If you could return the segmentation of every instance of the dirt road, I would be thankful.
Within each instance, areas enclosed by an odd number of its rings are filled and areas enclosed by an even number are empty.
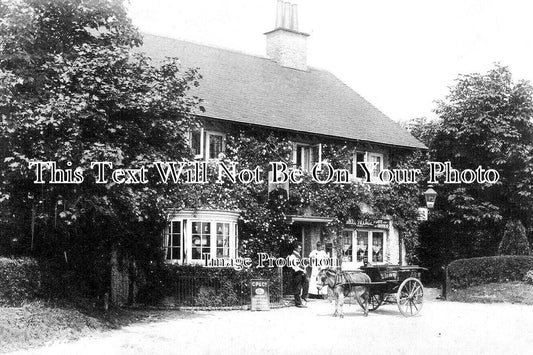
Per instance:
[[[467,304],[437,301],[429,298],[419,316],[408,318],[402,317],[395,305],[386,305],[364,318],[361,309],[355,305],[345,306],[345,319],[332,318],[333,305],[324,300],[311,300],[308,308],[283,308],[265,312],[229,311],[176,313],[175,318],[166,321],[132,326],[65,344],[52,344],[46,347],[15,354],[151,354],[321,354],[431,354],[533,354],[533,306],[502,304]]]

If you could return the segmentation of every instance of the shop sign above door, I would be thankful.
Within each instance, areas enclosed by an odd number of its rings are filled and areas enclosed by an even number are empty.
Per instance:
[[[389,220],[383,219],[369,220],[365,219],[361,219],[357,220],[349,219],[346,224],[351,226],[360,227],[373,228],[388,229],[389,227]]]

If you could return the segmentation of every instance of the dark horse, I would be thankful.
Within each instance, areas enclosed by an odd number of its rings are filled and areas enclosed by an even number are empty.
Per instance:
[[[320,270],[317,276],[317,287],[319,291],[325,284],[332,290],[335,303],[335,311],[334,316],[344,317],[343,311],[344,297],[354,297],[364,310],[364,316],[368,316],[368,310],[370,291],[370,286],[360,285],[372,282],[371,281],[370,277],[366,274],[362,272],[344,272],[329,268],[327,269]]]

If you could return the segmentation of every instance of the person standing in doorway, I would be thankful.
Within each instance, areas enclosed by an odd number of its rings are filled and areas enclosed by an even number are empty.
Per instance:
[[[309,291],[310,295],[318,296],[327,295],[327,286],[324,287],[319,291],[317,287],[317,277],[320,270],[326,268],[323,264],[323,260],[329,258],[329,256],[326,252],[324,243],[318,241],[317,246],[309,255],[310,260],[311,262],[312,268],[309,284]]]
[[[307,303],[307,299],[309,286],[309,281],[305,271],[301,264],[301,254],[302,248],[299,243],[294,249],[292,253],[289,257],[290,266],[293,270],[294,294],[295,307],[305,308],[307,306],[302,303],[302,300]]]

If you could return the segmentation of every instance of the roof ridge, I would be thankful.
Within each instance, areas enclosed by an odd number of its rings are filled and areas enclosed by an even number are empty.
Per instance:
[[[141,32],[142,36],[146,35],[178,41],[190,43],[196,45],[229,52],[248,56],[266,60],[275,63],[275,61],[265,55],[255,54],[238,50],[236,49],[220,46],[212,44],[195,41],[187,39],[171,37],[167,35],[163,35],[146,32]],[[310,69],[326,72],[329,72],[329,70],[325,68],[308,65],[306,66]],[[288,69],[292,69],[294,68],[284,67],[280,65],[280,67]]]
[[[142,32],[142,36],[146,35],[163,38],[190,43],[192,44],[215,49],[222,50],[235,53],[259,58],[263,59],[272,60],[265,55],[254,54],[226,47],[205,43],[186,39],[180,38],[171,37],[167,35],[162,35],[151,33],[146,32]]]

